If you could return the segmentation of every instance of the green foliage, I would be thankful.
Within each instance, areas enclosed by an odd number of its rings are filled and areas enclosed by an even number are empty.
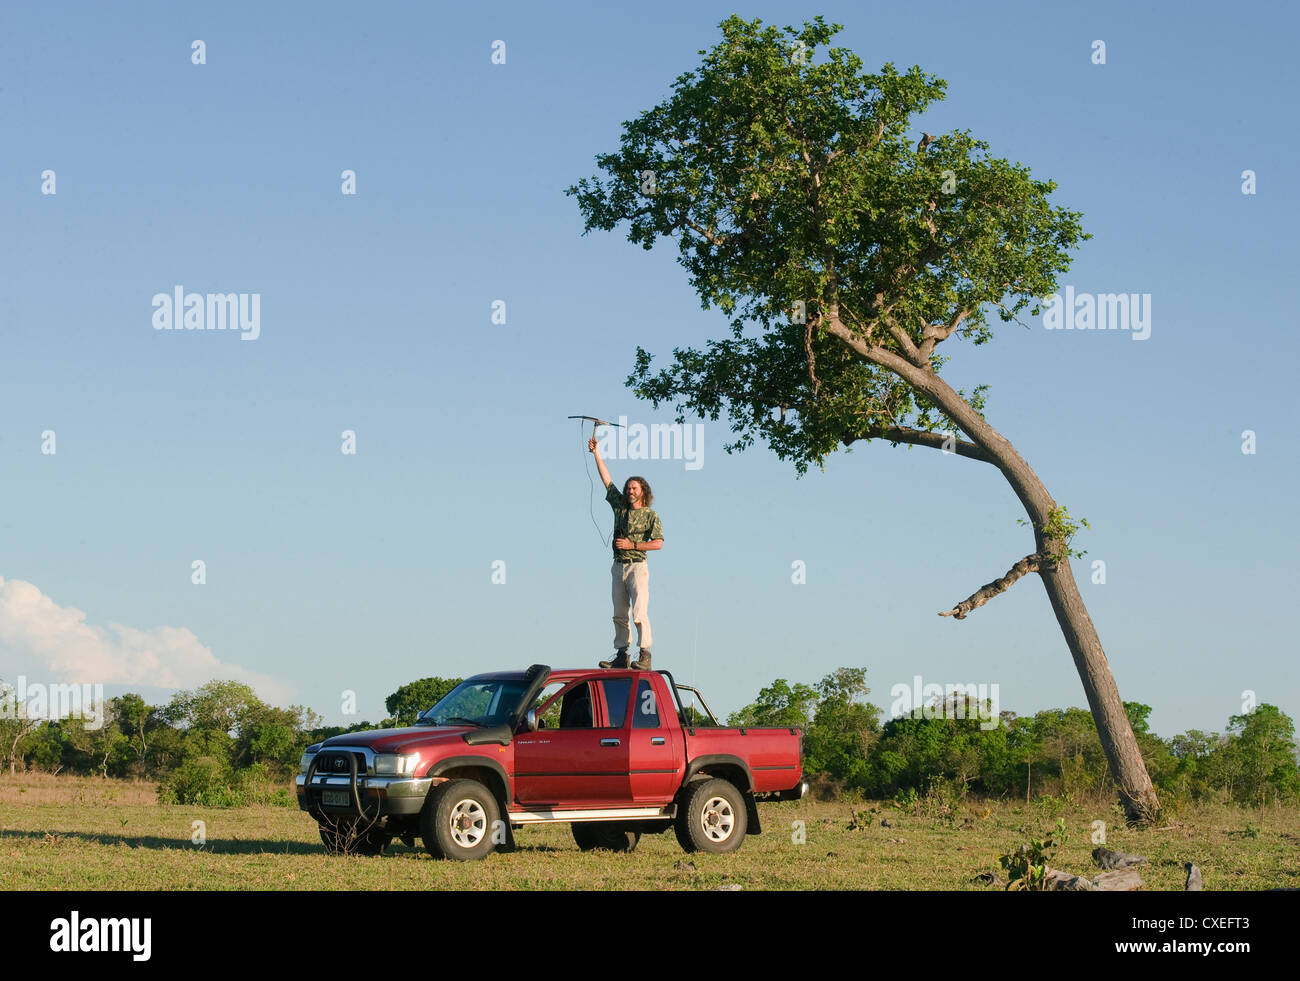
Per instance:
[[[915,786],[907,786],[909,787],[899,789],[894,795],[894,802],[902,809],[909,811],[913,811],[919,804],[921,798],[920,794]]]
[[[1275,706],[1263,703],[1252,712],[1230,717],[1227,734],[1223,735],[1194,730],[1175,736],[1167,745],[1168,756],[1166,782],[1180,798],[1190,800],[1216,800],[1231,801],[1244,806],[1258,806],[1273,802],[1292,802],[1300,800],[1300,772],[1295,759],[1294,722]]]
[[[249,686],[234,681],[213,681],[191,692],[178,692],[166,708],[157,713],[158,718],[180,733],[179,746],[176,739],[162,739],[162,746],[154,745],[177,763],[187,760],[210,759],[221,761],[232,773],[259,763],[268,764],[281,773],[294,769],[302,750],[308,743],[308,732],[320,722],[315,712],[300,706],[281,708],[268,705],[260,700]]]
[[[25,744],[26,757],[32,766],[40,770],[56,773],[64,768],[64,757],[68,750],[68,742],[58,722],[47,722],[36,730]]]
[[[164,717],[171,723],[193,731],[234,734],[251,711],[262,704],[250,686],[239,682],[224,680],[214,680],[191,692],[178,692],[164,711]]]
[[[791,687],[785,679],[777,679],[772,685],[761,690],[755,702],[728,716],[727,725],[735,727],[798,727],[807,730],[811,721],[819,694],[813,689],[801,683]]]
[[[367,721],[361,721],[348,726],[318,726],[308,731],[304,741],[307,745],[318,743],[335,736],[355,732],[364,732],[387,726]]]
[[[163,781],[159,788],[159,799],[161,803],[188,804],[210,807],[242,806],[247,803],[247,798],[238,786],[235,775],[225,760],[211,756],[198,756],[187,759]]]
[[[815,688],[799,683],[792,685],[785,679],[777,679],[772,685],[761,690],[756,701],[729,715],[727,725],[734,726],[800,727],[804,732],[805,767],[809,773],[824,776],[841,788],[859,785],[865,772],[867,756],[872,742],[878,734],[880,709],[864,701],[870,690],[865,683],[865,668],[840,668],[825,677]]]
[[[1136,702],[1124,702],[1123,706],[1131,727],[1135,735],[1141,735],[1149,732],[1149,726],[1148,719],[1152,710],[1151,706]]]
[[[234,769],[225,760],[208,756],[188,757],[180,766],[166,775],[159,785],[158,794],[160,803],[181,804],[209,807],[239,807],[260,804],[275,806],[296,806],[296,801],[266,763],[254,763],[240,769]]]
[[[999,864],[1007,874],[1008,880],[1006,888],[1012,891],[1042,891],[1047,889],[1046,876],[1049,862],[1059,848],[1064,846],[1068,840],[1064,818],[1058,819],[1054,829],[1041,838],[1031,840],[1014,851],[1000,856]]]
[[[932,718],[905,716],[880,723],[881,710],[867,701],[866,669],[842,667],[813,686],[780,678],[760,691],[755,701],[730,715],[728,725],[795,727],[803,729],[804,774],[825,792],[847,801],[867,795],[897,799],[929,815],[951,816],[968,793],[1034,800],[1034,809],[1045,819],[1076,800],[1098,801],[1115,794],[1092,716],[1084,709],[1049,709],[1024,718],[1005,711],[998,726],[985,729],[972,697],[952,696]],[[230,807],[253,802],[294,805],[284,785],[305,746],[337,734],[375,728],[370,722],[322,729],[315,713],[301,707],[280,708],[264,704],[244,685],[215,681],[192,692],[179,692],[166,707],[152,707],[133,694],[109,700],[100,729],[89,729],[82,719],[48,721],[0,718],[0,736],[16,739],[15,766],[102,776],[148,775],[157,780],[163,801]],[[1192,730],[1165,741],[1149,729],[1150,705],[1128,701],[1124,707],[1153,780],[1172,805],[1201,800],[1251,806],[1300,800],[1300,780],[1292,720],[1272,704],[1231,718],[1225,735]],[[458,683],[449,679],[426,679],[401,688],[412,706]],[[701,711],[687,725],[708,725]]]
[[[1035,813],[1045,818],[1057,817],[1068,808],[1078,806],[1073,794],[1067,792],[1063,797],[1057,797],[1050,794],[1041,795],[1032,802]]]
[[[30,742],[30,738],[40,725],[40,720],[28,718],[26,707],[16,698],[13,687],[0,680],[0,761],[11,770],[16,769],[25,755],[25,745]]]
[[[157,722],[149,731],[149,741],[146,756],[146,766],[149,773],[154,774],[167,772],[179,764],[185,753],[186,732],[170,724],[157,715],[159,710],[155,710]]]
[[[954,810],[968,794],[1033,799],[1035,812],[1048,819],[1082,799],[1097,803],[1116,794],[1092,714],[1081,708],[1049,709],[1024,718],[1004,710],[997,726],[987,727],[973,696],[958,693],[918,714],[908,714],[879,723],[880,710],[866,702],[865,668],[840,668],[812,688],[780,678],[761,691],[758,700],[731,714],[728,725],[790,724],[796,717],[811,718],[804,729],[804,773],[823,795],[857,799],[864,795],[913,802],[928,799],[941,809]],[[1167,741],[1149,730],[1150,705],[1126,701],[1125,710],[1155,786],[1175,806],[1195,799],[1234,801],[1247,806],[1300,799],[1300,786],[1292,721],[1270,704],[1231,720],[1227,737],[1193,730]]]
[[[933,718],[903,716],[885,722],[873,770],[873,792],[891,794],[902,788],[914,787],[923,791],[942,790],[950,800],[962,797],[971,790],[994,794],[1005,789],[1007,781],[998,779],[998,770],[1008,768],[1007,732],[1004,728],[984,729],[974,712],[968,712],[965,718],[937,716]]]
[[[952,426],[932,401],[891,372],[856,356],[840,340],[812,327],[835,317],[895,355],[924,343],[927,330],[952,324],[952,332],[979,345],[992,338],[989,311],[1007,323],[1051,293],[1082,233],[1078,214],[1048,204],[1055,184],[1033,180],[1027,168],[995,157],[966,130],[942,134],[925,148],[916,147],[915,118],[944,97],[947,83],[915,66],[902,72],[891,63],[872,73],[852,51],[828,45],[841,26],[816,20],[782,30],[732,16],[721,24],[722,40],[704,55],[700,68],[677,77],[670,98],[624,124],[618,152],[595,157],[601,173],[569,187],[589,230],[627,226],[628,240],[649,250],[659,238],[671,238],[705,310],[715,306],[731,319],[731,337],[697,349],[674,349],[672,366],[653,373],[651,355],[639,348],[628,383],[640,397],[714,420],[726,412],[736,438],[727,452],[746,448],[758,437],[802,473],[845,442],[865,438],[872,427],[906,426],[931,432]],[[982,385],[966,398],[979,411],[986,394]],[[931,352],[929,362],[936,372],[946,360]]]
[[[1294,723],[1275,706],[1264,703],[1248,713],[1231,717],[1227,729],[1232,738],[1217,751],[1225,756],[1224,769],[1233,776],[1232,794],[1235,800],[1245,805],[1263,805],[1277,799],[1294,799],[1300,795],[1300,775],[1295,756]]]
[[[1072,550],[1070,546],[1080,527],[1091,528],[1086,518],[1073,519],[1065,506],[1058,506],[1051,511],[1048,518],[1041,527],[1043,538],[1047,545],[1049,555],[1058,563],[1069,557],[1080,559],[1087,554],[1085,550]],[[1022,519],[1018,519],[1017,524],[1026,525],[1030,523]]]
[[[868,761],[871,746],[879,735],[880,708],[865,701],[870,689],[865,683],[866,668],[840,668],[822,679],[817,685],[818,701],[813,722],[804,739],[804,753],[808,768],[852,787],[865,785],[869,766]]]
[[[123,732],[131,742],[132,747],[136,752],[138,761],[143,763],[147,753],[147,741],[146,730],[154,711],[139,694],[128,693],[113,700],[114,706],[114,714]]]
[[[403,685],[385,699],[386,708],[395,726],[408,726],[413,724],[421,713],[434,705],[459,684],[463,679],[448,679],[437,677],[429,677]]]
[[[283,708],[265,705],[246,684],[215,680],[195,690],[178,692],[165,707],[151,707],[136,693],[108,700],[100,726],[92,729],[84,719],[70,718],[41,723],[20,744],[20,762],[54,773],[65,772],[111,776],[151,776],[158,780],[163,800],[226,806],[257,800],[282,803],[285,778],[297,768],[298,759],[320,717],[299,705]]]
[[[292,706],[287,709],[269,706],[259,701],[247,709],[240,723],[234,747],[234,765],[241,766],[252,763],[266,763],[283,769],[296,767],[302,751],[308,743],[305,734],[321,721],[315,712],[300,706]]]
[[[700,706],[688,703],[682,710],[683,720],[684,725],[689,728],[710,727],[714,725],[708,714]]]
[[[285,765],[291,765],[300,754],[294,726],[281,724],[269,724],[259,727],[249,736],[248,751],[254,761],[273,761]]]

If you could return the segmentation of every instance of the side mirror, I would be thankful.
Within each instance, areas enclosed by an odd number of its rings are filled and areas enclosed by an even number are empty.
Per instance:
[[[536,731],[537,727],[537,721],[534,709],[529,709],[526,713],[524,718],[519,728],[519,732],[529,732]]]

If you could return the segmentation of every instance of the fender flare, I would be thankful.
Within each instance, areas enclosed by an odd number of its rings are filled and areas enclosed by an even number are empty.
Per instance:
[[[695,758],[689,762],[682,783],[686,784],[701,770],[713,765],[723,764],[740,768],[745,776],[745,785],[736,788],[744,793],[751,794],[753,789],[754,783],[752,772],[746,761],[734,755],[728,754],[707,754]]]
[[[502,800],[503,810],[512,800],[511,784],[509,775],[502,764],[494,758],[478,755],[465,755],[445,758],[434,763],[426,774],[426,778],[440,777],[445,771],[461,767],[473,767],[489,769],[500,781],[500,788],[491,788],[495,791],[504,790],[504,796]]]

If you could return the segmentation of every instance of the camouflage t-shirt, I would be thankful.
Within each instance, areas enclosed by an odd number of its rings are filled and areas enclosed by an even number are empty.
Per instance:
[[[634,544],[663,539],[662,528],[659,517],[653,509],[644,507],[633,509],[623,494],[613,483],[607,486],[607,500],[610,504],[615,518],[613,539],[627,538]],[[646,561],[646,552],[614,548],[613,552],[615,560]]]

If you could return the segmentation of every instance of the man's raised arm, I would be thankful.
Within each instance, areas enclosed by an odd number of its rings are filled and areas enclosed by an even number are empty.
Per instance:
[[[594,436],[589,439],[588,446],[589,450],[594,456],[598,467],[598,471],[604,485],[607,487],[611,486],[613,482],[608,470],[599,452],[598,445],[598,440]]]

